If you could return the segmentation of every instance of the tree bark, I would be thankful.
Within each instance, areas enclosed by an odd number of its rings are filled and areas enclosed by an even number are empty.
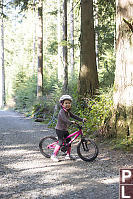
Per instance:
[[[61,11],[60,4],[60,0],[57,0],[57,4],[58,10],[57,20],[58,24],[57,25],[58,39],[58,80],[62,82],[63,78],[62,66],[61,57],[62,57],[61,54]]]
[[[81,3],[81,35],[80,42],[81,46],[80,59],[80,65],[79,84],[79,93],[81,96],[94,95],[98,86],[98,77],[96,63],[95,43],[94,23],[93,14],[93,0],[82,0]]]
[[[98,47],[99,39],[99,35],[98,31],[95,31],[95,43],[96,57],[96,65],[98,69],[99,61],[99,57],[98,54],[99,56]],[[98,0],[93,0],[93,1],[95,4],[94,17],[95,15],[94,22],[94,27],[95,29],[98,25]]]
[[[73,77],[74,71],[74,17],[73,4],[73,0],[70,0],[70,11],[71,9],[70,14],[70,37],[71,45],[70,52],[71,66],[71,77]]]
[[[38,32],[37,30],[38,34],[38,65],[37,80],[37,98],[41,98],[43,94],[43,0],[41,0],[39,1],[38,10]]]
[[[64,75],[63,88],[63,92],[66,93],[67,93],[68,83],[68,70],[67,55],[67,0],[64,0],[63,3],[63,59]]]
[[[121,134],[125,135],[128,131],[128,134],[133,135],[133,34],[129,27],[127,23],[125,23],[124,19],[130,23],[132,23],[133,17],[133,5],[130,0],[122,1],[124,0],[117,0],[116,3],[117,12],[116,15],[116,69],[115,74],[114,95],[114,104],[117,112],[117,116],[116,125],[117,135]]]
[[[34,23],[33,21],[34,25],[33,38],[33,59],[32,72],[33,76],[35,74],[35,70],[36,60],[36,9],[35,0],[33,0],[33,11]]]

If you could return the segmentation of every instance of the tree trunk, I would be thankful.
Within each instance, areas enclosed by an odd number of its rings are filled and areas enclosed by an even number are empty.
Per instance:
[[[70,11],[71,9],[70,14],[70,32],[71,40],[70,38],[71,44],[70,52],[71,64],[71,77],[73,77],[74,69],[74,17],[73,4],[73,0],[70,0]]]
[[[58,10],[57,20],[58,24],[57,25],[58,39],[58,80],[61,81],[63,80],[63,74],[62,67],[61,56],[62,58],[61,53],[61,27],[60,29],[61,25],[61,15],[60,4],[60,0],[57,0],[57,4]]]
[[[99,61],[99,57],[98,54],[99,56],[98,50],[99,36],[99,32],[97,31],[95,31],[95,43],[96,57],[96,65],[98,69]],[[95,16],[94,21],[94,27],[95,29],[98,25],[98,0],[93,0],[94,4],[95,2],[94,16]]]
[[[68,84],[68,70],[67,55],[67,0],[64,0],[63,3],[63,62],[64,72],[64,76],[63,80],[64,78],[63,85],[63,92],[65,93],[67,92]]]
[[[36,8],[35,1],[36,0],[33,0],[33,11],[34,23],[33,21],[34,25],[33,36],[33,59],[32,72],[33,76],[35,74],[35,70],[36,60],[36,10],[35,6]]]
[[[116,121],[116,125],[117,135],[120,136],[118,135],[124,136],[128,134],[133,135],[133,24],[132,26],[133,18],[133,5],[130,0],[122,1],[124,0],[117,0],[116,3],[117,12],[116,15],[116,69],[115,74],[114,95],[114,103],[117,113]]]
[[[4,58],[4,26],[3,11],[3,0],[0,1],[1,9],[1,16],[2,14],[1,19],[1,70],[0,68],[1,72],[1,90],[0,97],[1,95],[0,103],[0,107],[3,108],[4,108],[5,104],[6,104],[5,91],[5,73]]]
[[[41,98],[43,94],[43,0],[40,0],[38,6],[38,31],[37,29],[38,35],[38,65],[37,80],[37,98]]]
[[[96,63],[95,44],[94,24],[93,13],[93,0],[82,0],[81,3],[81,35],[80,42],[81,46],[80,59],[80,65],[79,84],[79,94],[82,96],[92,95],[95,94],[96,90],[98,87],[98,77]]]

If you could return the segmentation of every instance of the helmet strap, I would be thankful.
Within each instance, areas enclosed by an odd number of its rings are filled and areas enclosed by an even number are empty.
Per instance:
[[[62,109],[66,112],[68,112],[67,108],[66,110],[65,108],[61,103],[61,105]]]

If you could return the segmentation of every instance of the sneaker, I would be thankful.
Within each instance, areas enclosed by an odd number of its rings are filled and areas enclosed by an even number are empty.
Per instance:
[[[65,158],[67,160],[76,160],[76,158],[71,155],[66,155]]]
[[[58,160],[57,156],[53,155],[51,155],[51,159],[56,162],[59,162],[59,158]]]

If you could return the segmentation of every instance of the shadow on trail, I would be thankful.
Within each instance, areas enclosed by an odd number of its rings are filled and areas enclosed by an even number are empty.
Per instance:
[[[10,122],[12,122],[11,128],[7,125],[5,129],[3,124],[0,133],[0,138],[1,142],[0,151],[1,160],[0,169],[0,181],[1,185],[0,198],[5,199],[13,199],[17,198],[22,199],[67,199],[65,198],[74,199],[82,198],[85,199],[106,199],[108,196],[108,199],[118,199],[119,193],[119,168],[127,165],[127,157],[124,156],[124,154],[116,154],[116,152],[111,152],[104,149],[100,149],[100,153],[97,159],[93,162],[85,162],[78,158],[77,161],[67,161],[62,158],[60,162],[53,162],[49,159],[43,157],[39,150],[38,144],[40,139],[45,136],[50,135],[55,135],[55,130],[47,129],[46,126],[36,124],[28,120],[18,118],[17,122],[19,122],[18,127],[14,126],[13,121],[10,117]],[[128,159],[128,166],[133,166],[133,161],[130,156]],[[0,124],[1,122],[2,115],[0,118]]]
[[[116,177],[116,174],[111,174],[106,171],[103,173],[101,170],[102,163],[100,158],[91,163],[83,162],[82,160],[72,161],[62,161],[58,163],[54,163],[49,159],[44,158],[40,153],[38,148],[35,147],[39,144],[37,141],[36,145],[33,143],[28,144],[21,142],[21,145],[6,145],[3,152],[4,152],[3,156],[4,160],[2,166],[5,173],[1,173],[2,181],[2,189],[1,193],[0,198],[46,198],[52,199],[57,198],[70,198],[68,199],[78,198],[95,199],[97,194],[99,199],[104,199],[110,191],[111,196],[110,199],[114,198],[118,198],[118,196],[112,195],[112,191],[113,187],[118,190],[118,183],[116,182],[108,184],[99,182],[101,179],[110,178],[110,174],[112,179]],[[108,158],[107,162],[111,160]]]

